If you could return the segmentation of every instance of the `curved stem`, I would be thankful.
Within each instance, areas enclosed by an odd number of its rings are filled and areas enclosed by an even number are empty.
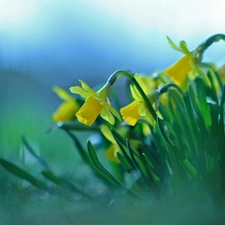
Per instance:
[[[220,41],[220,40],[224,40],[225,42],[225,34],[216,34],[210,37],[205,41],[198,46],[194,51],[195,52],[193,52],[196,63],[197,63],[201,62],[204,51],[210,46],[214,43]]]
[[[174,83],[168,83],[163,85],[159,87],[158,86],[157,92],[160,94],[162,94],[168,91],[168,89],[172,87],[173,88],[177,89],[178,92],[182,95],[183,95],[183,91],[179,86]]]
[[[129,72],[125,70],[117,70],[109,77],[106,84],[107,86],[107,92],[109,92],[109,90],[111,87],[119,77],[124,76],[126,77],[135,85],[143,99],[149,111],[155,120],[157,119],[157,115],[151,103],[148,98],[144,92],[142,88],[136,80],[134,76]]]

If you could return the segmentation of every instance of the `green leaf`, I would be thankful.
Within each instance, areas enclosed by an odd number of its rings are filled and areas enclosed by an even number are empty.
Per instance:
[[[129,164],[127,160],[121,153],[117,152],[117,157],[120,161],[123,168],[128,172],[132,171],[133,169],[133,167]]]
[[[28,173],[18,166],[1,158],[0,159],[0,164],[7,170],[13,174],[23,179],[28,181],[29,182],[33,185],[40,189],[44,190],[48,190],[48,186],[43,182],[39,180],[30,174]]]
[[[184,166],[190,174],[192,177],[196,177],[197,175],[197,171],[196,170],[187,158],[184,160],[182,161],[184,162],[182,162]]]
[[[98,171],[91,160],[90,159],[88,153],[85,151],[77,137],[71,132],[68,130],[64,129],[67,134],[71,137],[74,142],[74,143],[77,148],[77,149],[85,163],[95,172],[96,172],[96,175],[110,186],[112,183],[110,179],[108,179],[108,177]]]
[[[205,85],[203,81],[203,79],[197,77],[195,80],[196,87],[197,93],[197,97],[199,105],[199,108],[203,119],[206,127],[208,130],[211,127],[212,123],[212,121],[210,111],[210,107],[208,103],[207,102],[206,90]]]
[[[139,173],[141,178],[142,178],[143,181],[144,179],[144,174],[139,165],[136,159],[135,158],[133,151],[134,152],[133,150],[132,150],[129,142],[127,138],[126,143],[126,145],[130,154],[131,158],[132,161],[134,166]]]
[[[160,121],[161,120],[158,120],[156,130],[157,128],[157,133],[160,139],[159,141],[163,143],[164,143],[164,149],[162,149],[162,153],[164,150],[163,159],[164,159],[163,164],[165,164],[167,167],[168,174],[165,175],[169,176],[168,175],[172,177],[172,182],[175,188],[179,185],[180,179],[179,168],[178,161],[177,157],[176,157],[172,147],[173,145],[167,137],[164,130],[163,131],[163,127]]]
[[[125,190],[134,197],[138,197],[139,198],[144,199],[143,197],[129,189],[122,183],[116,178],[107,170],[105,168],[100,162],[90,141],[88,139],[88,141],[87,145],[90,156],[93,162],[96,167],[97,168],[106,175],[120,187]]]
[[[222,95],[220,101],[219,108],[219,112],[218,131],[218,147],[220,154],[221,157],[220,158],[221,164],[220,162],[222,169],[223,167],[222,171],[224,175],[225,173],[225,139],[224,122],[224,112],[225,94],[225,84],[223,90]],[[225,181],[224,182],[225,184]]]
[[[135,168],[131,159],[125,150],[126,142],[126,140],[114,130],[111,130],[112,134],[115,139],[117,143],[120,148],[120,149],[124,156],[127,161],[134,170]]]
[[[155,174],[153,164],[152,163],[145,153],[142,153],[142,155],[145,161],[148,166],[149,169],[154,181],[156,182],[160,181],[160,178]]]
[[[89,156],[88,155],[81,144],[77,137],[70,131],[66,129],[64,129],[67,134],[71,137],[74,143],[77,148],[77,149],[80,154],[80,155],[82,158],[87,164],[88,165],[92,167],[93,164],[92,163],[90,160]]]
[[[201,131],[203,135],[206,139],[208,138],[208,134],[204,124],[204,120],[202,116],[201,112],[197,103],[195,91],[194,93],[194,89],[192,85],[189,85],[189,93],[191,104],[196,116],[196,118],[198,121],[198,125],[201,130]]]
[[[50,169],[48,165],[45,160],[44,160],[39,156],[38,156],[31,146],[25,138],[26,137],[22,136],[22,141],[26,148],[34,158],[36,158],[40,164],[42,164],[44,168],[48,171],[50,171]]]
[[[72,192],[78,193],[79,194],[88,198],[91,198],[92,200],[93,197],[85,193],[75,186],[75,185],[68,181],[63,178],[58,177],[52,173],[48,171],[43,171],[41,172],[43,176],[49,180],[57,185],[69,190]]]

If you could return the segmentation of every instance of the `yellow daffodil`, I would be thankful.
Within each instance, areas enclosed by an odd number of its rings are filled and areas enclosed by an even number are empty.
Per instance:
[[[75,114],[78,110],[80,107],[79,105],[72,96],[69,95],[66,91],[59,87],[55,86],[54,88],[53,86],[53,91],[64,101],[58,108],[54,113],[52,117],[54,121],[58,122],[60,121],[64,122],[65,121],[69,121],[75,118]]]
[[[134,101],[128,105],[124,107],[120,110],[123,120],[127,122],[129,125],[134,126],[141,117],[145,117],[148,113],[148,109],[147,109],[144,101],[142,97],[135,86],[131,85],[130,84],[130,88],[132,96],[134,99]],[[136,73],[135,78],[139,84],[142,88],[145,94],[147,95],[151,93],[152,89],[151,89],[153,81],[152,79],[145,77],[141,77],[137,74]]]
[[[175,63],[164,70],[165,74],[169,76],[177,85],[181,86],[184,82],[188,74],[191,70],[195,70],[196,68],[194,60],[193,52],[190,52],[187,47],[186,43],[183,41],[180,42],[180,47],[177,47],[172,41],[169,37],[167,37],[170,45],[171,45],[171,47],[178,51],[182,52],[184,55]]]
[[[107,86],[103,86],[100,90],[96,92],[87,85],[84,81],[80,80],[79,80],[82,86],[83,87],[77,86],[71,87],[70,90],[73,93],[78,94],[82,97],[86,99],[85,103],[83,105],[76,114],[77,120],[86,125],[91,126],[94,122],[98,116],[100,114],[102,118],[109,122],[110,124],[114,125],[115,121],[114,115],[115,116],[120,120],[120,116],[118,112],[107,102],[107,97],[108,99],[106,87]]]

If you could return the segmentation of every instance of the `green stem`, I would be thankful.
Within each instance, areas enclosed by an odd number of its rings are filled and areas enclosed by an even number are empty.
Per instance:
[[[136,80],[134,76],[132,74],[125,70],[117,70],[109,77],[106,84],[107,88],[107,92],[109,92],[109,90],[111,87],[119,77],[124,76],[131,80],[131,82],[135,85],[143,99],[149,111],[155,120],[157,119],[157,115],[151,103],[148,98],[144,92],[142,88]]]
[[[216,34],[210,37],[205,41],[198,46],[194,51],[193,54],[194,54],[194,58],[196,63],[200,63],[202,59],[204,51],[210,46],[214,43],[220,41],[220,40],[224,40],[225,42],[225,34]]]
[[[168,83],[163,85],[159,87],[158,86],[157,92],[161,94],[162,94],[168,91],[169,88],[173,88],[177,89],[177,90],[183,97],[183,91],[179,86],[174,83]]]

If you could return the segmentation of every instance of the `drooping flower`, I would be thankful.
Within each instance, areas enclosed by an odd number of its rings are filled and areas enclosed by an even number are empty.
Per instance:
[[[185,42],[183,41],[180,42],[180,47],[177,47],[172,41],[169,37],[167,37],[170,45],[171,45],[171,47],[178,51],[182,52],[184,55],[175,63],[164,70],[164,73],[170,77],[177,85],[181,86],[184,82],[189,72],[190,72],[197,69],[193,53],[189,51]]]
[[[79,105],[73,97],[68,94],[65,90],[59,87],[55,86],[54,88],[53,86],[53,91],[64,101],[53,114],[52,117],[54,121],[59,122],[64,122],[69,121],[75,118],[75,113],[79,110],[80,106]]]
[[[137,89],[134,85],[130,85],[130,88],[132,96],[134,99],[134,101],[126,106],[122,108],[120,110],[123,120],[127,122],[129,125],[134,126],[141,117],[145,117],[149,113],[145,103],[141,95]],[[152,91],[153,84],[154,82],[152,77],[141,77],[137,74],[136,73],[135,78],[143,90],[146,95],[150,94],[153,90]]]
[[[120,116],[118,112],[107,102],[107,97],[108,99],[107,93],[106,86],[104,86],[99,90],[96,92],[87,85],[84,81],[80,80],[79,80],[82,86],[83,87],[77,86],[71,87],[70,90],[73,93],[78,94],[82,97],[86,99],[85,103],[83,105],[76,114],[77,120],[86,125],[91,126],[94,122],[100,113],[100,116],[111,124],[114,125],[115,121],[114,115],[115,116],[120,120]]]
[[[138,106],[139,102],[141,105],[143,100],[141,101],[140,101],[137,99],[136,98],[133,102],[122,108],[121,109],[120,111],[122,116],[123,120],[127,122],[129,125],[134,126],[141,117],[141,116],[138,112]]]
[[[182,56],[177,62],[166,69],[164,71],[173,81],[179,85],[182,85],[184,82],[188,73],[190,72],[191,68],[190,62],[191,58],[187,55]]]

